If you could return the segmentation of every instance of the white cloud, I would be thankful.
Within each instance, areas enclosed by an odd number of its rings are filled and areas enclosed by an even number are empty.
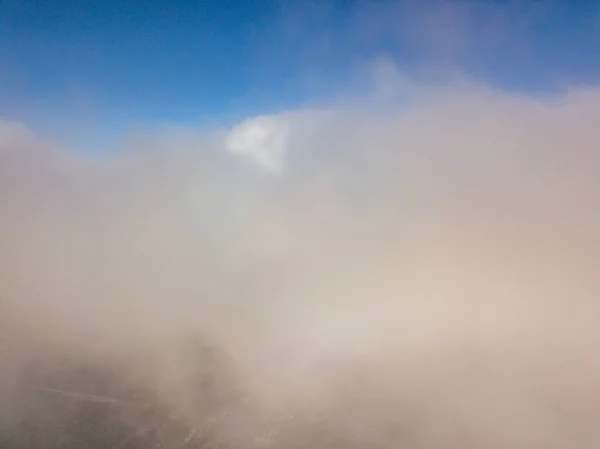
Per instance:
[[[284,160],[290,141],[290,125],[285,118],[274,116],[258,116],[247,120],[235,126],[227,137],[226,142],[227,149],[232,153],[239,154],[249,157],[260,166],[266,170],[274,172],[280,172],[283,168]]]

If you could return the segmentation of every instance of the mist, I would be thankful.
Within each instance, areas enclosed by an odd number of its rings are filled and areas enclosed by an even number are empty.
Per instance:
[[[599,292],[600,132],[600,89],[578,87],[545,99],[519,95],[470,81],[430,84],[404,78],[402,83],[384,86],[403,101],[382,105],[379,98],[360,99],[251,119],[231,129],[161,131],[139,138],[124,151],[99,160],[72,153],[14,123],[4,121],[0,127],[0,303],[2,429],[23,434],[23,423],[44,423],[48,442],[72,419],[61,406],[49,407],[34,388],[125,399],[117,386],[126,383],[149,395],[200,433],[209,426],[212,438],[224,447],[491,448],[573,448],[600,445],[597,423],[600,416]],[[82,364],[124,380],[102,387],[88,374],[64,374],[65,363]],[[137,415],[126,407],[115,407],[112,414],[135,430]],[[208,346],[210,355],[196,355]]]

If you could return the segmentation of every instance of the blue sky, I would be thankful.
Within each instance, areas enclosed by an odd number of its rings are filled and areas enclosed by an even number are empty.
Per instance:
[[[381,55],[391,58],[401,69],[420,74],[438,74],[458,69],[480,80],[506,89],[530,92],[552,92],[574,84],[596,84],[600,78],[600,2],[560,2],[344,1],[288,1],[278,0],[145,1],[3,0],[0,13],[0,118],[23,121],[33,128],[72,142],[75,146],[111,145],[133,127],[152,127],[165,124],[211,124],[321,101],[360,87],[360,79],[370,61]]]

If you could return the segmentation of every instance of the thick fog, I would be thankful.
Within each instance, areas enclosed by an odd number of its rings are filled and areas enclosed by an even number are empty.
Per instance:
[[[125,152],[96,160],[60,148],[16,123],[0,124],[0,395],[3,431],[12,432],[25,422],[53,422],[47,439],[56,437],[65,405],[43,406],[40,394],[86,394],[125,402],[124,395],[108,387],[101,391],[88,374],[64,374],[65,363],[83,364],[109,371],[153,398],[199,432],[209,423],[214,441],[236,447],[474,448],[580,448],[600,445],[600,296],[600,90],[580,87],[543,99],[509,93],[470,82],[436,85],[407,82],[399,88],[402,101],[383,107],[377,101],[355,100],[257,118],[230,129],[164,131],[137,139]],[[134,424],[134,412],[124,404],[109,415]]]

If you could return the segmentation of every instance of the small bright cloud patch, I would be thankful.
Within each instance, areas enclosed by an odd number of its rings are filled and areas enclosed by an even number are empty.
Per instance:
[[[266,170],[274,172],[280,172],[283,168],[285,154],[289,144],[290,126],[288,122],[280,117],[270,116],[257,116],[247,120],[233,127],[226,140],[226,147],[231,153],[244,155],[251,158],[260,166]]]

